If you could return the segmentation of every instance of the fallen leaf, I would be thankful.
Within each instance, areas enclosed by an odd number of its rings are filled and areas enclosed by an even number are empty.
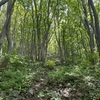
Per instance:
[[[68,89],[65,89],[60,91],[62,95],[62,96],[67,97],[69,97],[70,96],[69,91]]]

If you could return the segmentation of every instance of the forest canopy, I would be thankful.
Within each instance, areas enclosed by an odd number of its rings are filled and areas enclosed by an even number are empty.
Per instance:
[[[61,61],[62,62],[69,62],[76,63],[80,60],[86,59],[90,61],[93,65],[94,64],[98,61],[94,58],[100,55],[100,28],[99,21],[100,23],[99,17],[100,13],[99,12],[100,9],[99,4],[99,0],[94,1],[90,0],[84,1],[86,0],[61,0],[63,1],[57,0],[6,0],[1,0],[0,4],[1,8],[1,36],[0,41],[1,55],[10,54],[23,55],[29,57],[34,61],[42,61],[44,64],[48,57],[53,56],[58,57]],[[91,56],[90,58],[88,57]]]

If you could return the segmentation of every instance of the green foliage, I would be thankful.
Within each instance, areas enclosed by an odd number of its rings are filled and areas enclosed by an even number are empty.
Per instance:
[[[73,80],[81,77],[81,74],[76,71],[73,71],[73,69],[67,68],[61,68],[63,69],[59,69],[59,70],[48,73],[49,78],[49,82],[51,82],[52,83],[55,79],[57,83],[62,83],[66,81],[66,82],[70,81],[74,81]]]
[[[40,100],[46,100],[48,96],[49,98],[50,96],[50,100],[61,100],[61,99],[57,97],[53,97],[52,93],[53,94],[52,92],[39,92],[38,97],[42,99]],[[58,94],[56,93],[55,93],[56,95]]]
[[[20,69],[15,70],[17,71],[13,71],[13,67],[12,69],[6,70],[2,73],[1,71],[0,76],[1,83],[0,81],[0,87],[2,90],[6,90],[12,88],[17,90],[22,91],[26,88],[30,86],[30,84],[29,80],[32,76],[32,74],[31,77],[27,77],[29,76],[31,75],[26,75],[28,74],[28,69],[27,71]]]
[[[54,69],[55,63],[54,61],[50,60],[48,60],[44,65],[44,67],[51,69]]]
[[[68,67],[60,69],[56,71],[49,72],[48,75],[49,79],[48,77],[48,83],[56,86],[61,86],[58,84],[63,84],[63,85],[68,87],[73,89],[70,92],[75,95],[77,96],[76,92],[78,91],[82,92],[80,91],[83,91],[81,95],[81,97],[83,97],[87,99],[89,99],[96,98],[96,99],[100,98],[100,81],[99,83],[100,79],[100,67],[99,69],[95,67],[94,68],[96,69],[92,70],[94,69],[91,69],[91,67],[86,69],[86,67],[84,70],[84,66],[72,66],[75,68],[68,68]],[[95,98],[94,96],[95,94]],[[68,85],[69,84],[71,85]]]
[[[11,33],[13,36],[14,44],[14,48],[12,51],[13,54],[20,54],[18,55],[5,55],[10,57],[10,62],[8,67],[3,69],[0,69],[0,91],[7,91],[8,95],[10,93],[9,89],[13,89],[12,88],[21,92],[25,91],[29,87],[31,83],[31,79],[33,79],[34,77],[32,70],[33,68],[38,73],[36,78],[40,79],[41,74],[48,73],[44,70],[39,67],[43,64],[40,62],[36,62],[33,64],[31,60],[27,57],[21,56],[24,54],[29,56],[33,56],[34,60],[40,60],[42,55],[42,50],[47,51],[47,54],[52,55],[58,58],[64,58],[68,65],[76,65],[69,68],[65,66],[64,66],[60,68],[55,68],[55,62],[51,60],[48,60],[44,65],[44,67],[52,70],[53,68],[58,69],[55,71],[49,72],[48,75],[48,83],[56,85],[62,84],[67,85],[65,84],[70,83],[72,90],[71,93],[73,94],[77,93],[77,88],[79,92],[83,92],[84,93],[80,95],[83,97],[82,100],[100,99],[100,68],[98,68],[98,65],[100,66],[100,64],[94,66],[90,64],[94,59],[96,63],[99,63],[100,58],[96,55],[98,55],[97,42],[96,38],[90,36],[87,32],[88,32],[86,27],[84,27],[86,23],[84,21],[84,13],[83,11],[85,6],[86,8],[87,16],[87,20],[89,23],[93,23],[91,19],[94,15],[92,13],[92,17],[91,17],[89,13],[87,1],[86,0],[85,5],[83,8],[81,0],[80,1],[74,0],[39,0],[18,0],[15,5],[14,11],[11,20]],[[6,13],[6,6],[5,6],[1,8],[0,16],[1,14],[0,30],[2,30],[4,21],[6,21]],[[93,2],[98,14],[99,19],[100,17],[100,7],[98,6],[99,2],[99,0],[94,0],[97,2]],[[7,40],[6,38],[4,45],[2,46],[3,54],[7,51],[9,40],[7,44]],[[89,29],[91,33],[95,33],[95,30],[90,27],[89,28]],[[40,92],[39,96],[44,98],[45,94],[42,92]],[[94,40],[92,44],[92,46],[90,42],[91,42],[92,37]],[[57,98],[53,98],[50,100],[58,100]],[[91,50],[93,50],[94,54],[91,54]],[[93,22],[95,22],[95,19],[93,19]],[[62,57],[58,55],[62,55],[64,57]],[[1,63],[3,59],[0,59]],[[95,26],[95,23],[92,25]],[[40,47],[43,45],[43,48]]]
[[[28,66],[29,65],[29,61],[31,61],[23,56],[19,55],[10,55],[10,64],[15,67],[17,67],[22,66],[20,67]]]
[[[7,66],[7,68],[0,69],[0,91],[5,91],[7,94],[12,95],[14,94],[10,94],[10,90],[12,89],[20,92],[25,92],[27,89],[28,88],[30,87],[31,81],[34,77],[32,72],[30,71],[32,70],[30,66],[27,65],[29,65],[28,62],[26,62],[27,59],[23,57],[19,56],[21,57],[17,56],[11,56],[10,59],[11,57],[10,65]]]
[[[0,96],[0,100],[3,100],[2,96],[1,98]]]

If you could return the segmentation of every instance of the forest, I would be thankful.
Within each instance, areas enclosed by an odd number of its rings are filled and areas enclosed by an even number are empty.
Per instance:
[[[0,100],[100,100],[100,0],[0,0]]]

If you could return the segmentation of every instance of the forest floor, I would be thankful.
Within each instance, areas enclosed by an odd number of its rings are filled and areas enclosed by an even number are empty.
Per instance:
[[[23,62],[19,60],[12,63],[10,63],[8,67],[0,69],[0,100],[100,100],[100,68],[97,68],[93,66],[90,68],[85,65],[83,67],[77,66],[72,65],[72,66],[61,65],[52,67],[53,68],[45,67],[39,62],[31,63],[24,61]]]

